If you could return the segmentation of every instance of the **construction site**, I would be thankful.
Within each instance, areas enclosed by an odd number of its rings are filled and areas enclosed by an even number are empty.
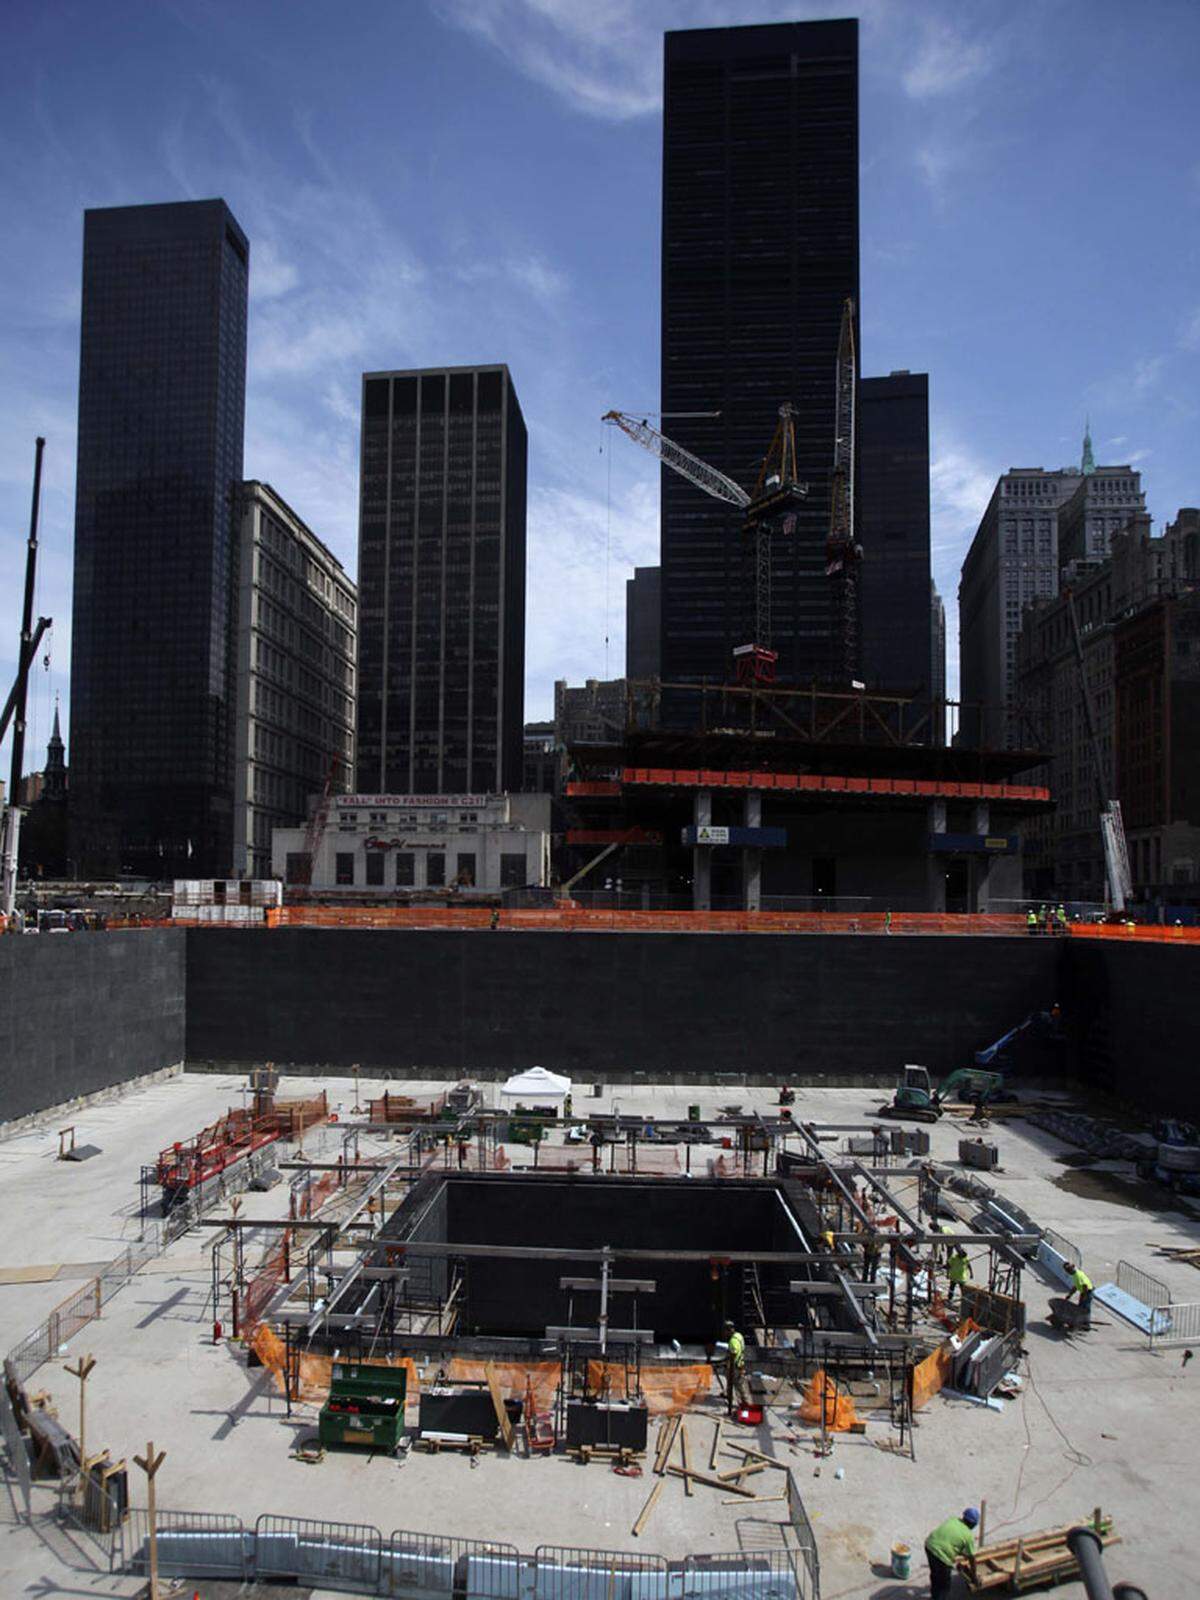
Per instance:
[[[1077,1084],[1031,1078],[1024,1044],[1060,1021],[1044,1014],[990,1045],[953,1076],[909,1066],[887,1092],[860,1086],[655,1082],[618,1073],[592,1084],[532,1064],[506,1078],[283,1074],[264,1061],[241,1073],[160,1071],[13,1125],[0,1145],[0,1195],[8,1222],[0,1288],[5,1356],[9,1593],[110,1594],[356,1593],[401,1596],[718,1596],[779,1600],[924,1594],[926,1533],[967,1504],[980,1510],[976,1553],[960,1580],[965,1592],[1083,1591],[1079,1563],[1096,1560],[1147,1595],[1178,1594],[1188,1527],[1166,1485],[1183,1483],[1191,1455],[1189,1343],[1200,1334],[1200,1220],[1181,1143],[1165,1185],[1145,1169],[1154,1141],[1090,1114]],[[1065,1295],[1078,1265],[1096,1287],[1090,1309]]]

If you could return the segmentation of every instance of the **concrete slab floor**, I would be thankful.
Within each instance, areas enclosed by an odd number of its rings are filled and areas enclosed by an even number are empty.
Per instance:
[[[668,1554],[780,1547],[783,1506],[725,1505],[717,1492],[699,1486],[690,1500],[677,1480],[667,1484],[640,1540],[630,1529],[655,1480],[621,1478],[597,1461],[583,1468],[567,1460],[410,1454],[398,1460],[339,1453],[312,1467],[290,1458],[293,1442],[315,1429],[316,1407],[299,1407],[290,1423],[267,1372],[247,1369],[238,1347],[213,1345],[205,1230],[194,1230],[119,1293],[62,1357],[39,1370],[33,1386],[51,1389],[66,1426],[77,1426],[77,1387],[62,1363],[90,1351],[98,1361],[88,1387],[88,1445],[131,1458],[151,1439],[168,1454],[158,1481],[161,1506],[236,1513],[249,1523],[263,1511],[505,1541],[527,1553],[544,1543]],[[787,1395],[746,1438],[790,1465],[818,1536],[824,1600],[905,1600],[926,1592],[922,1561],[903,1584],[888,1577],[890,1545],[902,1538],[919,1551],[926,1532],[947,1515],[987,1499],[989,1535],[1013,1536],[1085,1517],[1097,1504],[1113,1515],[1124,1540],[1106,1558],[1110,1577],[1136,1581],[1156,1600],[1187,1593],[1190,1536],[1200,1509],[1194,1462],[1200,1364],[1184,1365],[1178,1347],[1150,1354],[1143,1336],[1097,1305],[1091,1334],[1066,1343],[1044,1322],[1051,1286],[1029,1270],[1023,1279],[1029,1317],[1022,1396],[997,1413],[941,1396],[918,1416],[915,1463],[887,1452],[888,1422],[868,1412],[865,1437],[841,1436],[825,1461],[814,1456],[812,1434],[789,1416]],[[137,1234],[137,1170],[163,1146],[194,1132],[240,1100],[244,1079],[206,1075],[159,1082],[120,1101],[73,1113],[79,1141],[100,1145],[102,1154],[79,1165],[58,1162],[53,1124],[0,1146],[0,1348],[8,1348],[71,1288],[65,1282],[3,1282],[3,1269],[107,1259]],[[1200,1244],[1200,1208],[1148,1185],[1128,1184],[1129,1166],[1105,1161],[1083,1169],[1064,1160],[1078,1152],[1019,1120],[994,1123],[986,1135],[1000,1146],[1002,1169],[989,1180],[1037,1219],[1077,1243],[1095,1283],[1111,1278],[1124,1258],[1166,1283],[1177,1302],[1200,1301],[1200,1276],[1192,1266],[1157,1258],[1148,1244]],[[58,1530],[18,1526],[11,1511],[0,1522],[4,1593],[132,1595],[138,1582],[86,1569],[86,1550]],[[697,1102],[706,1116],[728,1101],[773,1112],[769,1091],[615,1085],[593,1101],[579,1085],[574,1109],[682,1117]],[[863,1120],[882,1098],[877,1090],[798,1090],[796,1118],[842,1123]],[[354,1100],[352,1081],[285,1079],[284,1092],[300,1095],[324,1087],[346,1117]],[[931,1129],[933,1158],[954,1164],[962,1123],[949,1117]],[[251,1215],[282,1215],[285,1190],[246,1197]],[[707,1458],[712,1425],[700,1416],[689,1424],[693,1454]],[[392,1093],[437,1093],[444,1083],[392,1080]],[[133,1504],[144,1505],[144,1479],[131,1470]],[[529,1149],[511,1147],[517,1165],[531,1161]],[[363,1079],[360,1094],[383,1092]],[[1082,1595],[1078,1583],[1054,1592]],[[544,1155],[567,1159],[552,1143]]]

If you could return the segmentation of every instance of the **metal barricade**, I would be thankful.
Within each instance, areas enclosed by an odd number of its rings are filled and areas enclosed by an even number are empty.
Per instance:
[[[380,1593],[398,1600],[437,1600],[457,1594],[469,1600],[518,1600],[522,1592],[522,1571],[524,1560],[514,1545],[399,1530],[393,1532],[382,1552]]]
[[[803,1567],[804,1583],[800,1583],[801,1574],[797,1572],[798,1589],[804,1600],[820,1600],[820,1566],[816,1536],[790,1468],[786,1473],[785,1493],[789,1519]]]
[[[156,1515],[156,1538],[159,1575],[192,1579],[203,1577],[249,1579],[253,1574],[253,1538],[238,1516],[203,1512],[157,1510]],[[149,1513],[144,1510],[131,1511],[122,1532],[124,1570],[137,1574],[149,1573]]]
[[[255,1522],[254,1576],[258,1578],[282,1578],[297,1581],[312,1580],[319,1586],[375,1594],[379,1588],[382,1564],[383,1536],[373,1526],[263,1514]]]
[[[1165,1306],[1171,1304],[1171,1295],[1167,1286],[1127,1261],[1122,1260],[1118,1262],[1115,1281],[1117,1288],[1140,1302],[1148,1308]]]
[[[801,1587],[799,1553],[791,1550],[773,1551],[749,1550],[726,1554],[704,1554],[689,1557],[683,1562],[681,1600],[798,1600],[807,1600]]]
[[[1045,1243],[1065,1262],[1070,1262],[1078,1265],[1082,1263],[1082,1255],[1077,1246],[1052,1227],[1041,1227],[1040,1232]]]
[[[20,1430],[7,1388],[4,1384],[0,1393],[0,1429],[2,1433],[9,1471],[17,1480],[26,1518],[30,1513],[31,1468],[27,1443]]]
[[[669,1600],[669,1568],[665,1559],[648,1553],[610,1551],[578,1547],[539,1546],[535,1553],[534,1600]]]
[[[1148,1339],[1150,1348],[1154,1349],[1156,1345],[1185,1343],[1189,1344],[1200,1341],[1200,1302],[1179,1304],[1166,1303],[1152,1306]]]

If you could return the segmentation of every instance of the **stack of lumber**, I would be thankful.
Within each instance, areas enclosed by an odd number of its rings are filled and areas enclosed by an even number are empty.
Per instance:
[[[968,1587],[972,1594],[987,1591],[1016,1592],[1078,1576],[1079,1567],[1067,1544],[1068,1532],[1081,1523],[1071,1523],[1045,1531],[987,1545],[976,1552],[972,1571],[966,1574]],[[1097,1517],[1092,1523],[1105,1547],[1121,1541],[1113,1530],[1111,1520]]]

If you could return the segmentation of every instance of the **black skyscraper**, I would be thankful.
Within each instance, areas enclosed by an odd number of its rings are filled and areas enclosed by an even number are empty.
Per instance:
[[[666,35],[664,107],[661,390],[665,432],[752,491],[783,401],[795,403],[799,475],[811,488],[792,535],[774,537],[773,638],[781,683],[828,678],[835,658],[830,585],[824,570],[835,425],[836,360],[843,305],[848,296],[858,303],[858,179],[857,24],[852,20],[675,32]],[[662,480],[662,672],[664,681],[724,681],[732,676],[731,650],[744,640],[740,515],[664,469]],[[720,411],[709,420],[670,413]]]
[[[523,759],[526,490],[527,434],[508,369],[500,366],[364,374],[359,555],[359,676],[356,785],[360,792],[415,794],[493,793],[521,788]]]
[[[862,657],[863,676],[870,688],[918,692],[923,705],[927,702],[933,679],[930,606],[930,479],[927,375],[904,372],[860,381],[857,438],[858,482],[858,536],[865,552],[860,574]]]
[[[218,875],[230,871],[232,850],[231,617],[235,603],[231,489],[242,480],[248,277],[248,241],[222,200],[91,210],[85,213],[73,618],[70,763],[72,862],[80,873],[130,872],[153,877]]]

